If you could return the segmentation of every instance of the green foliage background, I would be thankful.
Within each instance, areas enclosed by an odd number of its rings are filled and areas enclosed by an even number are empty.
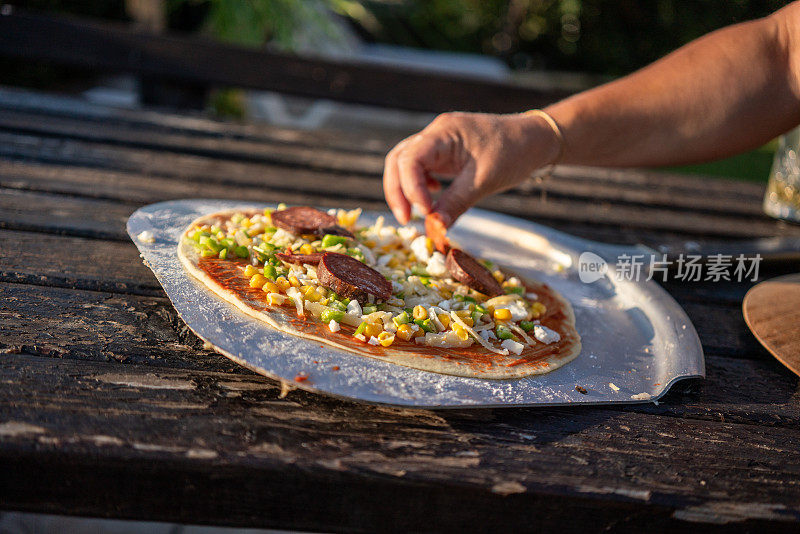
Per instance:
[[[640,68],[699,36],[724,26],[766,15],[789,3],[776,0],[165,0],[171,30],[201,31],[223,41],[250,46],[270,45],[285,50],[298,48],[298,34],[312,30],[334,45],[347,41],[340,28],[322,8],[327,7],[350,25],[363,40],[431,49],[487,54],[500,58],[516,70],[564,70],[616,77]],[[680,172],[692,172],[763,181],[769,171],[774,144],[761,149],[719,162],[679,168]],[[101,18],[126,20],[124,0],[27,0],[25,7],[32,10],[62,12]],[[74,76],[74,71],[62,68],[39,69],[24,62],[5,60],[0,62],[5,77],[14,76],[25,85],[55,87]],[[239,108],[236,92],[221,92],[215,96],[215,108],[232,110],[226,114],[237,115]]]

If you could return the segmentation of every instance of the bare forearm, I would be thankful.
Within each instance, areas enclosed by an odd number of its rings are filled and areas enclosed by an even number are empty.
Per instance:
[[[691,43],[652,65],[627,77],[575,96],[546,109],[559,123],[565,136],[566,148],[562,163],[618,166],[650,166],[689,163],[722,157],[755,147],[800,123],[800,102],[791,51],[796,18],[800,7],[792,5],[770,17],[720,30]]]

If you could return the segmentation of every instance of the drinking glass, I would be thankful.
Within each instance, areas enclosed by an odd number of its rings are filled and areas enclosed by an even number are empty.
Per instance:
[[[800,126],[780,137],[779,146],[775,154],[764,199],[763,207],[765,212],[772,217],[793,221],[800,222],[800,158],[797,153],[800,149]]]

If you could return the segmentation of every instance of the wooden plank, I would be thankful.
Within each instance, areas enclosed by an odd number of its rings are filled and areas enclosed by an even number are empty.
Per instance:
[[[246,372],[243,368],[210,350],[204,350],[202,341],[191,333],[165,297],[149,297],[90,291],[83,291],[18,284],[0,283],[3,297],[0,301],[0,354],[27,353],[50,357],[146,364],[164,367],[206,369],[229,372],[233,371]]]
[[[104,239],[129,240],[125,231],[125,225],[128,217],[136,208],[116,202],[34,193],[5,189],[0,189],[0,228],[46,232],[51,233]]]
[[[0,87],[0,109],[21,111],[38,116],[43,123],[50,117],[76,118],[97,123],[110,122],[154,130],[194,136],[204,136],[222,139],[239,139],[287,144],[297,146],[309,146],[333,148],[340,151],[358,154],[384,154],[400,139],[395,136],[386,137],[382,132],[373,131],[368,134],[343,131],[292,129],[271,124],[235,122],[227,120],[216,120],[203,115],[179,114],[161,110],[113,108],[69,95],[39,92],[28,89],[16,89],[12,87]]]
[[[293,130],[266,124],[221,122],[198,116],[172,114],[162,111],[116,109],[90,103],[85,100],[67,96],[16,90],[12,88],[0,88],[0,109],[22,111],[36,115],[39,123],[48,122],[45,117],[66,117],[99,124],[106,122],[194,137],[203,136],[219,139],[240,139],[302,147],[329,148],[343,153],[372,154],[381,163],[384,154],[393,146],[397,139],[379,141],[364,133]],[[715,193],[715,198],[706,198],[706,202],[713,202],[718,195],[728,202],[743,197],[758,200],[763,196],[764,185],[742,181],[637,169],[610,169],[569,166],[560,166],[557,171],[561,181],[586,185],[601,183],[627,185],[624,189],[636,190],[638,185],[648,189],[668,187],[675,193],[693,193],[695,197],[703,196],[706,191]]]
[[[46,60],[98,70],[122,71],[148,75],[153,77],[194,83],[262,89],[309,97],[413,110],[438,112],[451,110],[509,112],[541,107],[567,96],[563,91],[543,91],[478,78],[447,76],[431,72],[352,62],[305,58],[275,52],[224,45],[197,38],[155,35],[131,30],[126,26],[13,12],[0,15],[0,55]]]
[[[34,151],[40,153],[36,160],[48,163],[64,163],[67,158],[77,165],[138,172],[196,182],[259,186],[323,196],[337,195],[343,198],[384,202],[380,180],[360,177],[302,170],[295,174],[285,167],[273,167],[250,163],[227,161],[188,155],[159,153],[143,150],[124,149],[105,145],[94,146],[80,154],[82,148],[78,142],[61,140],[44,143],[41,139],[34,138],[25,141],[35,146]],[[482,207],[536,220],[551,221],[564,221],[661,231],[729,238],[741,238],[780,235],[800,235],[800,228],[778,223],[763,215],[746,215],[733,217],[727,214],[688,213],[684,210],[605,202],[598,203],[596,199],[547,198],[545,202],[538,196],[526,196],[508,194],[489,197],[477,205]],[[0,146],[0,155],[9,156],[8,151],[13,150],[7,142]],[[118,196],[125,197],[121,190]],[[4,141],[0,133],[0,144]]]
[[[0,250],[15,252],[0,255],[0,281],[45,286],[164,297],[164,293],[154,275],[143,263],[133,242],[120,242],[29,232],[0,230]]]
[[[0,342],[4,352],[25,352],[36,355],[200,369],[243,369],[212,353],[200,350],[202,343],[187,329],[164,296],[152,297],[29,285],[0,283],[5,300],[0,305],[2,322]],[[780,405],[784,407],[782,413],[796,424],[800,424],[799,405],[791,409],[792,398],[800,400],[795,393],[797,381],[766,354],[762,360],[740,360],[722,355],[716,350],[707,347],[709,378],[699,387],[679,390],[664,409],[682,416],[690,415],[682,404],[688,401],[705,416],[708,402],[725,406],[724,416],[743,413],[762,421]],[[701,332],[702,339],[721,339],[716,329]],[[697,312],[720,316],[718,312],[707,307]],[[88,245],[100,243],[96,240],[87,240]],[[738,357],[753,357],[753,354],[742,354]],[[730,347],[722,347],[725,352],[732,352]]]
[[[375,178],[382,177],[384,160],[383,154],[366,156],[311,146],[296,146],[279,143],[168,133],[138,127],[132,128],[112,122],[88,122],[84,120],[50,118],[45,122],[38,116],[10,111],[0,116],[0,130],[10,134],[107,144],[157,151],[165,151],[235,161],[272,164]],[[613,179],[600,179],[610,174],[606,171],[590,168],[565,168],[544,184],[532,179],[513,191],[514,195],[536,196],[545,192],[553,199],[575,199],[610,202],[614,204],[646,204],[653,207],[690,209],[695,212],[734,215],[763,216],[760,202],[764,189],[751,183],[746,193],[736,185],[726,187],[714,180],[693,179],[690,184],[684,183],[685,177],[656,181],[647,178],[646,187],[643,178],[635,173],[630,182],[618,183]]]
[[[13,111],[4,111],[0,117],[0,131],[38,137],[75,140],[160,151],[202,156],[218,159],[260,163],[272,163],[287,166],[373,176],[381,175],[383,168],[383,155],[353,153],[317,146],[302,146],[265,140],[257,141],[183,134],[129,126],[111,121],[90,122],[83,120],[49,117],[45,122],[39,117]]]
[[[745,425],[597,409],[419,411],[370,406],[294,392],[285,400],[277,399],[278,387],[260,380],[215,373],[56,360],[19,355],[0,362],[0,421],[0,465],[9,483],[0,486],[0,498],[8,507],[86,514],[326,530],[434,530],[453,526],[517,531],[536,523],[567,531],[601,525],[612,528],[623,512],[635,528],[691,526],[699,531],[727,522],[736,527],[794,528],[800,517],[800,430],[790,428]]]

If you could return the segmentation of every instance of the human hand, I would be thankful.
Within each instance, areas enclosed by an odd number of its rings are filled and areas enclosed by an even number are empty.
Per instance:
[[[425,129],[399,143],[386,157],[383,181],[385,197],[394,215],[401,224],[406,224],[410,218],[412,205],[417,205],[423,213],[437,212],[446,226],[450,226],[458,216],[484,197],[512,187],[531,176],[533,171],[552,162],[560,154],[560,142],[552,128],[540,116],[523,114],[505,115],[462,113],[446,113],[436,117]],[[432,174],[453,178],[451,185],[441,194],[437,202],[433,204],[430,192],[439,189],[439,184]]]

